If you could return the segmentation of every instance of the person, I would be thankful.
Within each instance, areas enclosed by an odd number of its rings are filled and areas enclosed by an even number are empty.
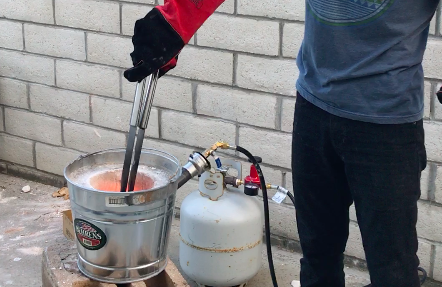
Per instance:
[[[294,114],[292,145],[292,168],[297,224],[303,255],[301,260],[300,283],[302,287],[345,287],[343,256],[349,233],[349,208],[354,202],[372,287],[420,287],[418,269],[417,202],[420,197],[420,177],[427,164],[424,140],[423,116],[424,104],[423,95],[424,77],[422,63],[429,32],[429,25],[440,0],[306,0],[305,33],[296,61],[299,71],[299,77],[296,82],[297,97]],[[219,0],[166,0],[164,5],[156,6],[142,19],[136,21],[133,38],[134,50],[131,54],[134,66],[125,71],[124,76],[131,82],[139,81],[157,70],[163,75],[176,66],[178,55],[200,27],[223,1]]]

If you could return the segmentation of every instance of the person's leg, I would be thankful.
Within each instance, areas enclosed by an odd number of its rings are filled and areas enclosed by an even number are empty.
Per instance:
[[[396,125],[379,125],[341,119],[334,117],[332,123],[334,132],[333,142],[344,162],[348,182],[354,201],[372,284],[373,287],[415,287],[420,286],[418,274],[419,261],[417,255],[418,244],[416,228],[417,218],[417,202],[420,196],[420,180],[421,172],[426,166],[426,155],[424,143],[424,134],[422,121],[415,123]]]
[[[309,103],[298,94],[295,110],[295,115],[293,131],[292,161],[293,184],[295,201],[297,224],[303,255],[301,262],[300,282],[302,287],[345,287],[345,278],[343,268],[343,255],[348,237],[349,227],[349,207],[352,201],[345,177],[344,165],[333,149],[330,137],[330,115]]]

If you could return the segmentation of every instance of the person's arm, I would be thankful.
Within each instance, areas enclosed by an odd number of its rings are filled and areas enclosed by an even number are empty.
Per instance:
[[[225,0],[165,0],[164,5],[155,7],[143,18],[136,21],[132,40],[134,47],[134,51],[130,54],[134,67],[127,70],[124,73],[125,78],[131,82],[141,81],[155,71],[160,70],[160,76],[164,75],[166,72],[175,67],[178,54],[207,19]]]

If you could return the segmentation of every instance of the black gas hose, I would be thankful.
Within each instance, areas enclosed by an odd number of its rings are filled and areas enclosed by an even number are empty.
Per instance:
[[[287,193],[287,194],[290,199],[292,202],[294,207],[296,208],[295,204],[295,200],[294,197],[290,192],[289,190]]]
[[[269,209],[268,198],[267,190],[265,180],[261,169],[258,163],[253,155],[248,151],[240,146],[236,146],[236,150],[241,153],[245,155],[252,163],[255,167],[257,171],[258,175],[260,179],[261,187],[263,194],[264,209],[265,223],[265,235],[267,251],[268,260],[270,272],[273,284],[274,287],[278,287],[273,261],[271,246],[270,229]]]

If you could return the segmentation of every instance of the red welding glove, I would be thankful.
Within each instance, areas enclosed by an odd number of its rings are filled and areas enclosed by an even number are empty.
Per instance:
[[[134,51],[130,54],[134,67],[127,70],[124,73],[125,78],[131,82],[141,81],[155,71],[160,70],[159,75],[162,76],[176,66],[177,57],[182,49],[206,20],[225,0],[165,0],[164,5],[155,7],[143,18],[136,21],[132,40],[134,47]]]

